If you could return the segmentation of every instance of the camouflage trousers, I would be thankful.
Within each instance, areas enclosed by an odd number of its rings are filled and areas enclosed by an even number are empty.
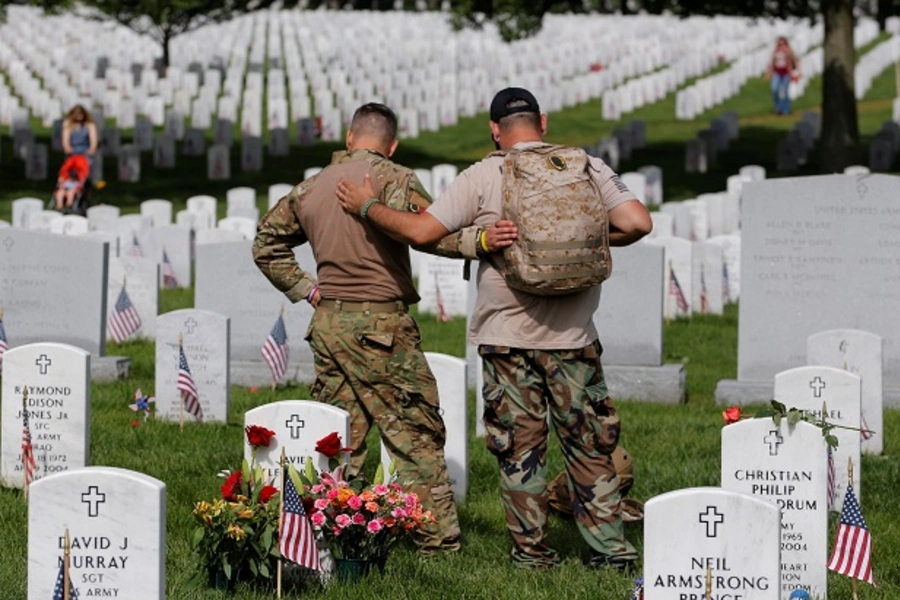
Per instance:
[[[620,421],[609,398],[600,362],[601,347],[597,342],[583,349],[556,351],[527,350],[488,346],[478,348],[484,364],[484,419],[487,447],[499,460],[502,498],[509,532],[513,540],[512,558],[519,565],[541,567],[553,565],[558,561],[557,553],[545,543],[548,508],[546,456],[549,430],[547,416],[548,409],[561,444],[578,530],[593,551],[611,557],[637,559],[637,552],[624,538],[624,527],[619,511],[618,481],[611,454],[619,441]]]
[[[413,318],[404,312],[372,314],[318,308],[306,336],[314,354],[316,378],[312,393],[314,398],[347,411],[350,415],[351,440],[345,441],[352,449],[349,474],[356,475],[361,471],[367,454],[366,438],[374,422],[378,426],[383,442],[396,462],[398,481],[419,497],[424,509],[433,512],[436,521],[417,534],[416,541],[424,552],[459,550],[460,529],[444,454],[446,431],[440,414],[436,382],[420,346],[420,332]]]

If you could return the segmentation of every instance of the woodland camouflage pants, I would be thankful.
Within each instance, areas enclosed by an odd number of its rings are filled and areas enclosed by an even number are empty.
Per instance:
[[[618,443],[620,424],[616,411],[609,398],[600,362],[601,346],[597,342],[582,349],[557,351],[528,350],[489,346],[478,348],[484,364],[484,418],[487,447],[499,460],[502,497],[508,528],[514,543],[512,555],[517,565],[542,567],[558,562],[556,552],[545,544],[548,505],[546,458],[548,432],[547,415],[548,408],[559,439],[570,482],[574,513],[579,532],[593,550],[610,557],[637,559],[637,551],[625,540],[623,523],[619,514],[619,495],[616,471],[610,455]]]
[[[432,512],[437,522],[425,528],[416,539],[423,551],[459,550],[460,529],[444,455],[446,431],[440,414],[436,382],[420,346],[420,332],[413,318],[405,312],[380,313],[346,312],[320,307],[315,313],[307,337],[315,358],[316,380],[312,393],[314,398],[347,411],[350,415],[351,438],[347,445],[353,448],[349,473],[354,476],[361,471],[367,454],[366,438],[374,422],[379,426],[381,437],[396,463],[399,482],[418,495],[424,509]]]

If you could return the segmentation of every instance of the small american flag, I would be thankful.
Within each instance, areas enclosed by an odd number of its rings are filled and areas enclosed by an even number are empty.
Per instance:
[[[836,491],[836,481],[834,457],[832,448],[829,444],[828,448],[827,465],[827,502],[828,510],[834,504]]]
[[[730,288],[730,279],[727,264],[723,260],[723,269],[722,273],[723,283],[723,303],[727,305],[727,304],[731,303]]]
[[[709,313],[709,309],[708,292],[705,279],[705,270],[701,265],[700,282],[700,313],[705,314]]]
[[[132,256],[139,257],[143,257],[143,252],[141,246],[137,237],[136,233],[133,233],[132,248],[132,253],[131,251]]]
[[[290,476],[285,474],[283,487],[284,491],[281,529],[279,533],[279,551],[283,557],[293,562],[314,570],[322,570],[317,547],[313,530],[304,510],[302,502]]]
[[[872,572],[871,558],[872,550],[872,541],[851,483],[847,488],[841,513],[840,524],[832,555],[827,565],[828,569],[852,578],[867,582],[877,587]]]
[[[178,282],[173,268],[165,249],[163,249],[162,274],[164,288],[174,288],[178,286]]]
[[[875,434],[869,429],[864,415],[861,411],[860,415],[861,423],[861,440],[868,440],[872,438]],[[2,323],[0,323],[0,334],[2,334]]]
[[[127,293],[125,283],[124,282],[113,310],[109,318],[108,323],[111,334],[115,342],[120,343],[126,340],[138,330],[141,326],[142,322],[140,317],[132,303]]]
[[[261,350],[261,354],[271,370],[273,381],[279,381],[285,375],[288,365],[289,349],[286,330],[283,317],[280,313]]]
[[[180,391],[186,411],[202,422],[203,416],[202,409],[199,400],[197,389],[181,344],[179,344],[179,360],[177,384],[177,389]]]
[[[644,600],[644,577],[640,577],[635,580],[633,589],[629,600]]]
[[[9,349],[5,329],[3,325],[2,317],[0,317],[0,372],[2,372],[2,368],[3,356],[5,352]]]
[[[447,322],[451,320],[451,318],[447,313],[444,306],[441,292],[438,280],[438,276],[435,274],[435,289],[436,295],[437,313],[437,317],[440,322]]]
[[[22,440],[21,444],[23,468],[24,472],[24,485],[26,489],[33,481],[36,470],[36,463],[34,455],[29,420],[29,416],[25,400],[23,399],[23,406],[22,410],[23,424]]]
[[[681,313],[687,313],[689,309],[688,303],[676,276],[674,269],[670,262],[670,274],[669,295],[675,297],[677,309]]]
[[[64,592],[67,567],[64,560],[60,560],[60,566],[53,594],[53,600],[65,600],[66,596]],[[69,577],[69,600],[74,600],[80,597],[78,592],[74,587],[71,577]]]

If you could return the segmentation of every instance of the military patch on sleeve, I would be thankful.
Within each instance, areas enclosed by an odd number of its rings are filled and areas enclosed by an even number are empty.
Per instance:
[[[559,171],[563,171],[568,167],[565,161],[561,156],[552,155],[547,159],[551,167]]]

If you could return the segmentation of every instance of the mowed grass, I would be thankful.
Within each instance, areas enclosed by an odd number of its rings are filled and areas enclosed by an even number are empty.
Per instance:
[[[270,599],[272,591],[242,586],[233,597],[207,588],[193,589],[188,582],[197,571],[197,560],[190,546],[193,502],[218,495],[218,470],[237,467],[242,455],[243,415],[250,408],[276,400],[309,397],[304,386],[250,391],[234,386],[227,424],[189,425],[182,434],[177,424],[150,420],[135,430],[130,423],[134,415],[127,407],[135,388],[153,391],[153,345],[148,342],[133,342],[111,347],[110,354],[126,354],[134,359],[130,380],[92,385],[91,430],[91,464],[115,466],[139,471],[160,479],[167,484],[167,597],[173,599],[215,598]],[[384,575],[371,575],[363,584],[325,588],[311,585],[291,595],[318,598],[345,596],[365,598],[627,598],[632,579],[615,573],[590,571],[581,566],[586,549],[573,523],[553,516],[550,521],[550,539],[565,559],[559,569],[544,574],[515,569],[507,556],[510,548],[500,504],[496,461],[474,434],[474,397],[470,397],[470,486],[467,501],[459,507],[464,549],[459,555],[421,562],[412,547],[400,547],[392,555]],[[737,335],[737,309],[731,305],[723,317],[707,316],[673,322],[665,328],[666,360],[686,363],[688,370],[688,404],[681,406],[661,406],[616,399],[623,421],[622,444],[634,455],[637,476],[632,496],[644,501],[664,492],[695,486],[715,486],[719,483],[721,410],[712,400],[717,380],[734,376]],[[888,410],[885,419],[887,438],[884,456],[863,458],[863,510],[875,540],[875,570],[881,586],[876,590],[865,589],[864,598],[893,599],[900,597],[900,512],[895,501],[896,483],[900,478],[899,441],[900,411]],[[27,510],[21,491],[4,489],[0,491],[0,539],[4,540],[0,565],[0,595],[4,600],[25,598],[27,570]],[[438,323],[431,314],[418,317],[426,349],[464,356],[464,320]],[[843,577],[831,575],[831,598],[849,598],[849,583]],[[173,309],[190,304],[187,294],[164,292],[164,304]],[[563,467],[559,448],[553,439],[548,462],[551,477]],[[638,548],[642,548],[642,525],[629,523],[626,534]],[[374,472],[374,456],[370,456],[369,473]]]
[[[194,525],[190,512],[195,500],[216,496],[221,481],[214,476],[220,469],[236,467],[241,458],[243,414],[252,407],[276,400],[309,397],[305,386],[253,393],[233,386],[228,424],[188,426],[182,434],[176,424],[151,421],[134,430],[128,404],[137,386],[151,393],[154,387],[153,344],[139,341],[111,347],[108,353],[128,355],[134,360],[128,381],[92,385],[91,464],[130,468],[163,480],[167,486],[167,598],[176,599],[235,597],[250,600],[272,598],[272,591],[241,587],[235,596],[187,586],[198,566],[189,541]],[[509,544],[500,503],[496,461],[474,435],[474,399],[470,398],[470,494],[460,510],[464,549],[459,555],[422,562],[411,548],[402,547],[392,555],[385,575],[373,575],[362,584],[324,589],[312,585],[291,595],[308,597],[401,598],[627,598],[632,585],[629,576],[585,570],[580,563],[587,549],[572,523],[551,516],[549,536],[564,558],[561,568],[544,574],[514,569],[509,560]],[[659,406],[616,399],[623,421],[622,444],[633,454],[638,474],[632,495],[641,500],[681,488],[719,484],[721,409],[712,401],[717,380],[736,377],[737,309],[731,306],[722,317],[708,316],[672,322],[665,329],[665,360],[687,364],[688,403],[683,406]],[[744,164],[762,164],[775,176],[775,146],[805,109],[818,109],[821,79],[816,78],[795,105],[794,117],[772,116],[768,85],[756,80],[748,82],[740,95],[693,121],[674,121],[674,95],[625,116],[647,120],[648,145],[619,167],[621,173],[649,163],[663,167],[666,200],[676,200],[725,189],[725,179]],[[266,158],[263,173],[240,173],[237,148],[232,153],[233,180],[225,183],[205,181],[205,160],[179,156],[176,170],[154,170],[149,154],[144,155],[142,183],[116,183],[114,161],[107,159],[106,176],[111,184],[95,198],[134,213],[143,199],[173,199],[177,210],[191,194],[211,194],[220,198],[220,217],[224,215],[225,190],[241,184],[256,188],[263,209],[269,184],[300,181],[304,168],[325,165],[341,144],[320,144],[308,149],[294,148],[287,158]],[[863,510],[875,541],[874,569],[881,587],[861,590],[863,599],[900,599],[900,514],[894,494],[900,477],[900,411],[887,410],[885,456],[863,458]],[[442,161],[465,167],[492,150],[484,115],[461,120],[458,126],[402,142],[395,159],[412,167],[429,167]],[[26,597],[27,559],[27,509],[20,491],[0,489],[0,600]],[[706,175],[684,174],[684,144],[723,110],[736,110],[741,117],[741,136]],[[578,145],[593,144],[621,123],[602,121],[599,99],[550,116],[549,141]],[[0,218],[10,219],[10,200],[28,195],[46,198],[53,183],[23,181],[24,164],[12,158],[11,139],[0,138]],[[860,104],[860,126],[865,144],[890,115],[894,86],[892,71],[884,72]],[[439,322],[425,314],[419,320],[426,350],[464,356],[464,321]],[[192,306],[192,290],[161,293],[161,312]],[[830,575],[831,598],[850,598],[848,579]],[[553,439],[548,460],[550,477],[562,468],[562,458]],[[641,549],[641,525],[628,525],[628,538]],[[51,155],[50,174],[58,168],[62,157]],[[816,156],[801,174],[815,172]],[[38,141],[49,142],[48,132],[41,132]]]

